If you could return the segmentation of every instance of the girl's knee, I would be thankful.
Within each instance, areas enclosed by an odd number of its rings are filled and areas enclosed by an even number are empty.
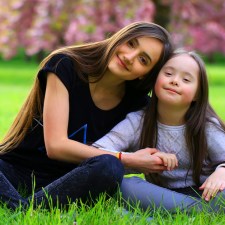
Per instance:
[[[104,182],[115,182],[120,184],[122,180],[124,173],[124,168],[120,160],[118,159],[114,156],[108,154],[104,154],[99,156],[93,157],[85,161],[80,165],[81,167],[83,166],[87,168],[89,172],[90,177],[93,177],[93,179],[101,179],[103,183]]]
[[[119,160],[114,156],[106,154],[104,155],[99,156],[99,171],[102,177],[103,178],[116,180],[114,181],[121,183],[124,173],[124,169],[123,165],[120,160]]]

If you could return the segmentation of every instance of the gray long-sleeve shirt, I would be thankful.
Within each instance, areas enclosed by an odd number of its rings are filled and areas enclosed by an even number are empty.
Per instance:
[[[185,125],[177,126],[170,126],[162,124],[158,122],[158,138],[156,148],[161,151],[175,154],[178,160],[178,166],[175,170],[159,173],[157,178],[162,185],[163,186],[169,188],[181,188],[189,186],[194,186],[195,184],[192,178],[192,168],[190,168],[190,159],[184,135],[185,129]],[[114,151],[133,152],[139,149],[139,143],[143,120],[143,111],[136,111],[128,114],[126,118],[117,125],[107,134],[93,144],[96,147],[106,149],[110,151]],[[225,133],[211,122],[208,122],[206,128],[206,133],[208,148],[208,156],[203,165],[202,171],[203,171],[200,177],[200,182],[203,183],[210,174],[215,171],[216,167],[222,164],[225,166]],[[211,119],[218,123],[218,121],[214,118]]]

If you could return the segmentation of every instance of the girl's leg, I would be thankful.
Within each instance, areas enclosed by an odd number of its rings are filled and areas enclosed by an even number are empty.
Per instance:
[[[111,195],[116,191],[122,180],[124,172],[123,164],[115,157],[110,155],[102,155],[100,156],[94,157],[84,161],[81,165],[48,185],[40,191],[36,192],[34,195],[34,205],[37,206],[42,203],[44,203],[45,207],[49,207],[50,205],[55,206],[59,203],[59,206],[64,206],[73,201],[80,199],[84,202],[91,199],[92,200],[96,199],[100,193],[107,192],[107,194]]]
[[[21,205],[23,208],[27,206],[27,201],[23,198],[21,196],[15,188],[14,186],[15,184],[18,188],[18,184],[19,180],[18,177],[15,173],[13,166],[7,163],[2,160],[0,160],[0,201],[5,204],[6,204],[7,207],[12,209],[14,210]],[[13,185],[12,183],[11,181],[13,181]],[[7,174],[7,178],[6,176]]]
[[[181,210],[187,210],[192,207],[196,205],[197,209],[202,209],[202,204],[198,204],[202,199],[195,198],[161,187],[148,182],[138,177],[133,177],[129,178],[124,178],[122,182],[121,187],[122,196],[127,203],[128,201],[130,205],[139,204],[140,207],[145,210],[148,209],[160,208],[168,210],[175,213],[177,206]]]

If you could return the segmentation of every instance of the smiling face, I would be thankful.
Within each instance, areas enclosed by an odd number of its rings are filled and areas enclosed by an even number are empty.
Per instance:
[[[197,63],[192,57],[187,54],[180,54],[168,60],[161,70],[157,78],[155,86],[155,92],[159,103],[164,103],[180,107],[185,107],[186,108],[190,106],[191,102],[196,100],[199,80],[199,68]]]
[[[109,63],[108,68],[110,72],[119,78],[123,80],[133,80],[137,78],[140,78],[147,74],[154,66],[158,61],[162,52],[163,48],[163,44],[158,39],[149,37],[139,37],[141,38],[136,38],[129,41],[117,47],[113,56]]]

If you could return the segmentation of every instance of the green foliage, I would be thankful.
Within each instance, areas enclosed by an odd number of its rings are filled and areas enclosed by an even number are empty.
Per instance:
[[[218,64],[223,65],[224,65],[225,61],[225,54],[219,53],[213,53],[215,54],[206,55],[203,57],[205,62],[209,64],[216,63],[218,66]]]

